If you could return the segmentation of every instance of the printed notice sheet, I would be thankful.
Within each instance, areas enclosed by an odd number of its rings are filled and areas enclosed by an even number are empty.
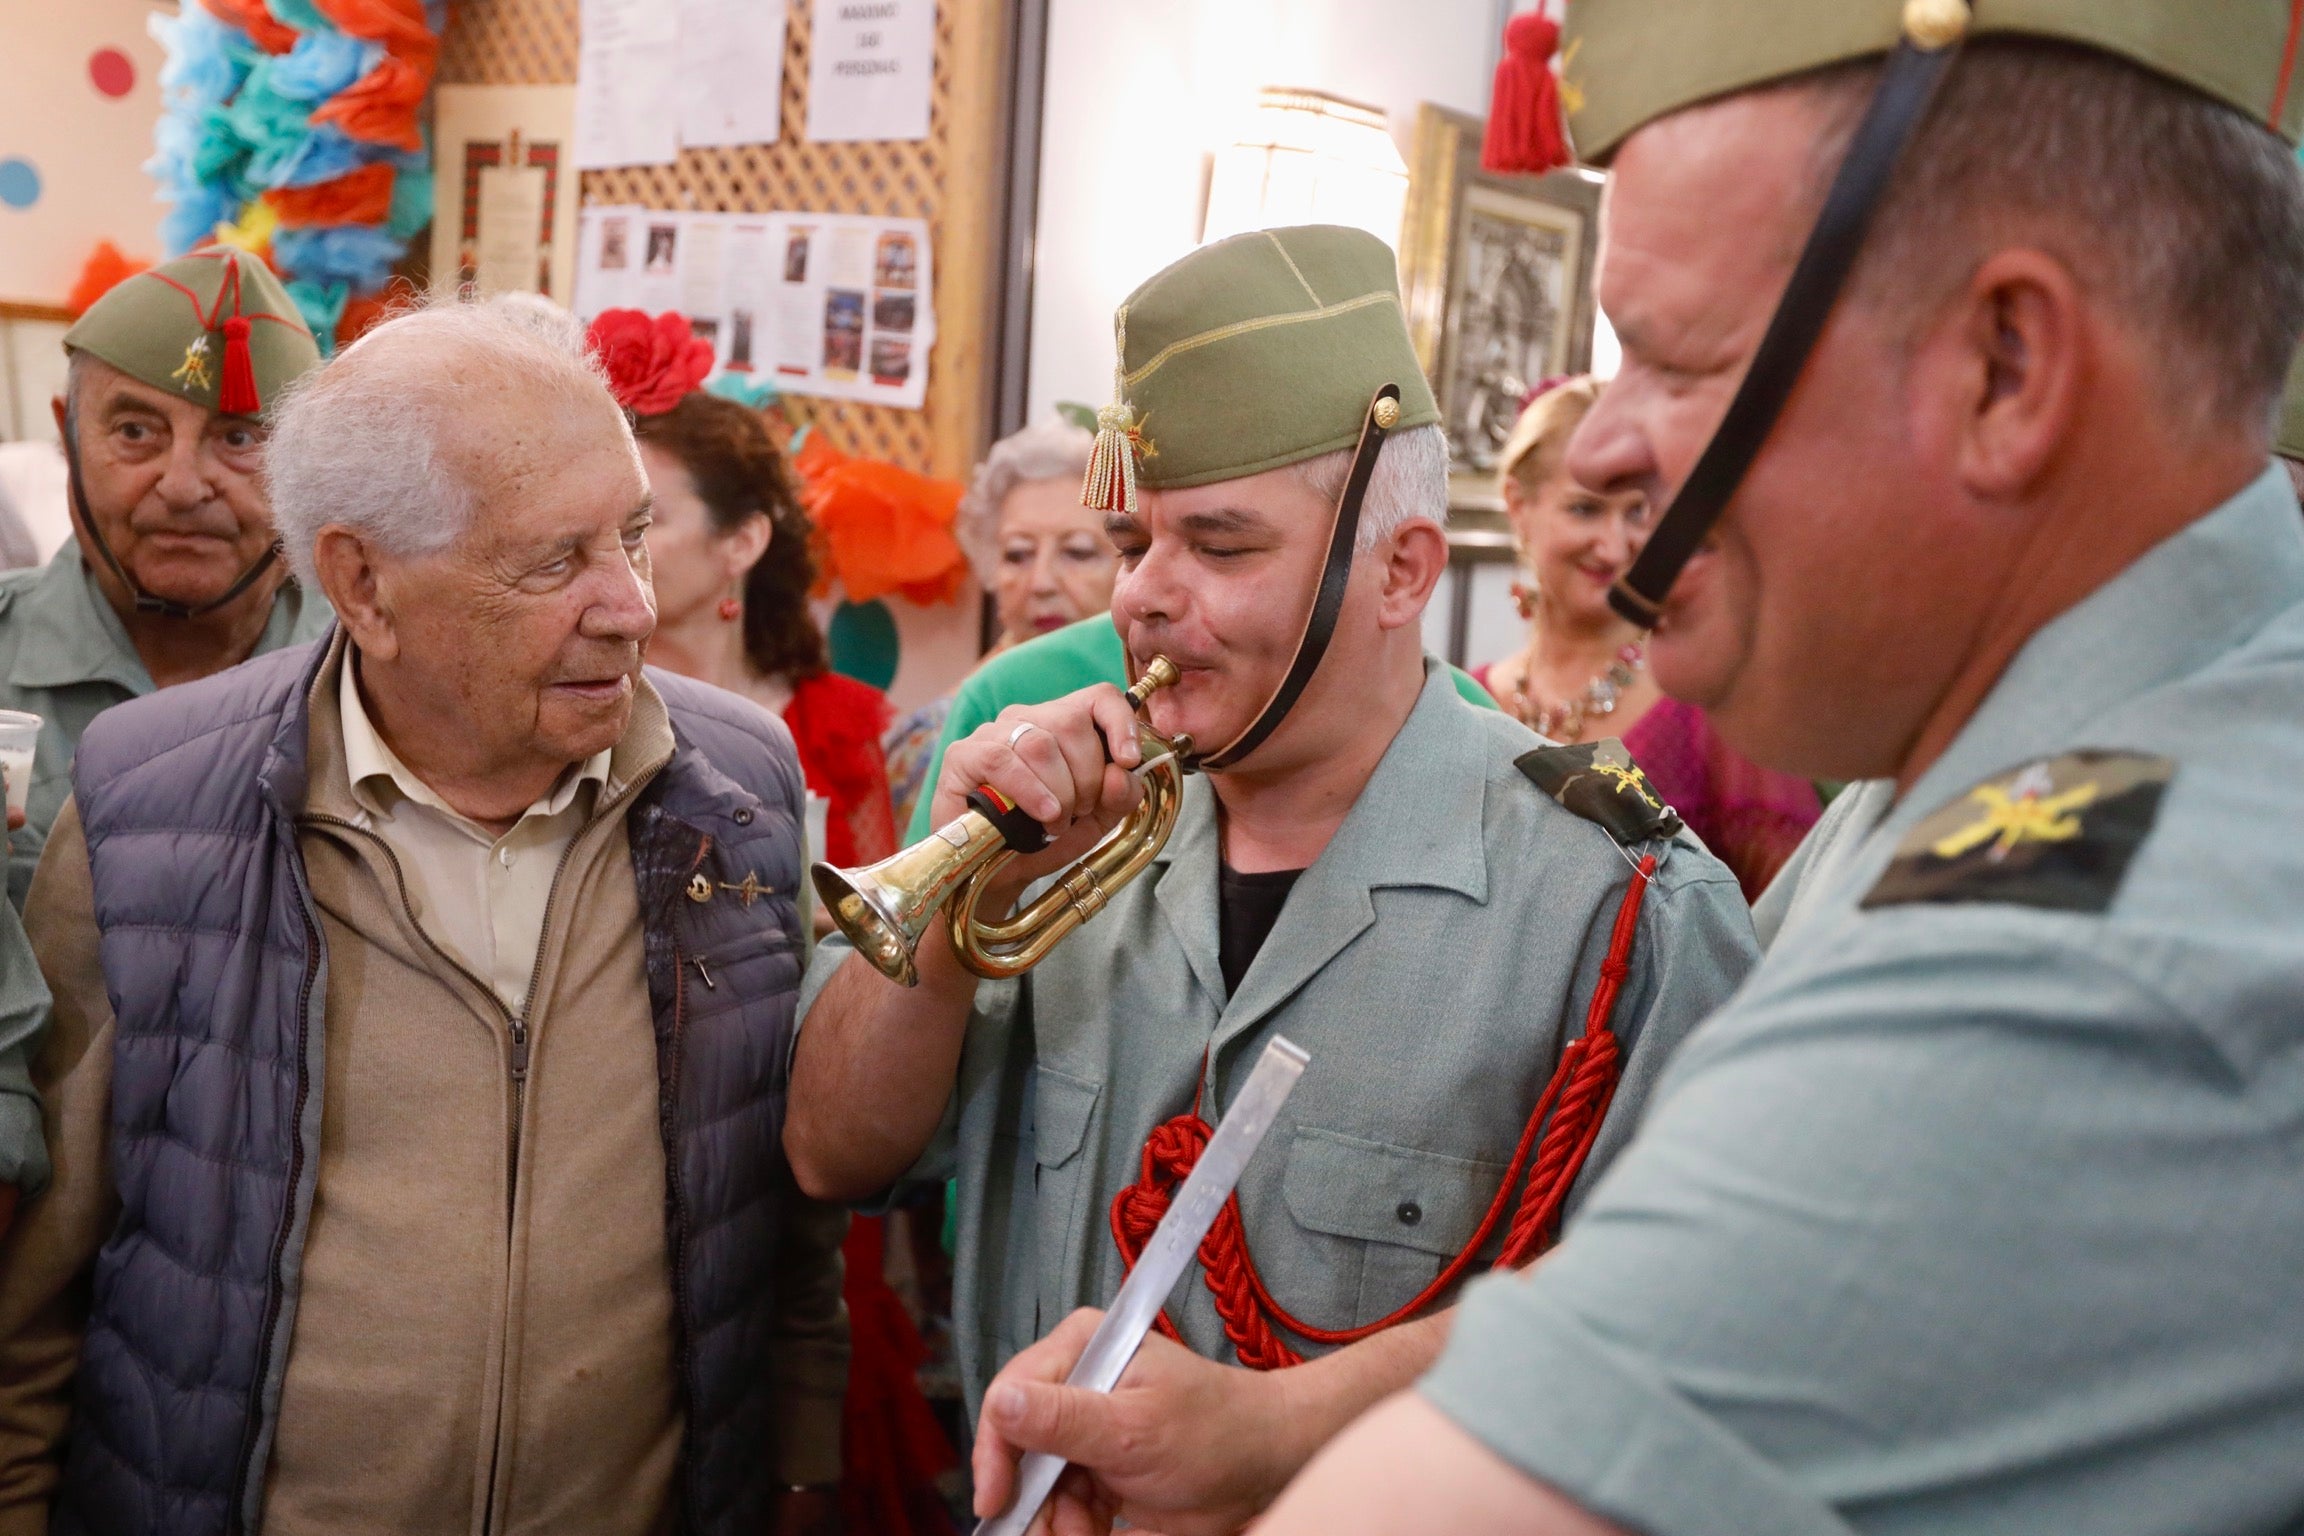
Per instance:
[[[815,141],[916,140],[929,136],[936,0],[815,0],[811,38],[807,137]]]
[[[677,70],[677,10],[662,0],[581,0],[577,93],[576,158],[581,169],[674,163],[678,154],[680,93]]]
[[[934,333],[931,256],[925,221],[848,215],[676,213],[624,206],[584,209],[579,236],[576,310],[588,320],[606,308],[679,309],[699,335],[712,343],[722,370],[766,376],[788,391],[912,408],[923,405]]]
[[[788,0],[678,0],[678,56],[682,91],[678,134],[684,147],[774,143],[779,136]]]

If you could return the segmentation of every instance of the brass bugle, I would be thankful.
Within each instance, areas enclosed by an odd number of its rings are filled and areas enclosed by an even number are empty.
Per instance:
[[[850,943],[881,973],[906,986],[917,985],[916,947],[940,912],[945,915],[955,953],[968,970],[984,978],[1014,977],[1038,964],[1063,938],[1104,908],[1111,896],[1149,864],[1171,836],[1181,805],[1190,738],[1162,736],[1141,718],[1145,700],[1180,676],[1170,659],[1156,655],[1125,695],[1137,713],[1143,799],[1122,823],[1037,897],[1007,919],[984,919],[977,910],[986,885],[1012,858],[1045,846],[1046,832],[985,788],[970,797],[971,808],[919,842],[875,864],[845,870],[818,861],[810,871],[817,895]]]

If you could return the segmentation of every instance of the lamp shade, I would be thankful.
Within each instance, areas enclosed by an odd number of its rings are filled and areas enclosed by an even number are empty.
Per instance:
[[[1253,121],[1239,139],[1216,155],[1203,234],[1204,245],[1248,230],[1317,223],[1359,227],[1397,248],[1409,176],[1381,109],[1309,89],[1269,87],[1261,92]]]

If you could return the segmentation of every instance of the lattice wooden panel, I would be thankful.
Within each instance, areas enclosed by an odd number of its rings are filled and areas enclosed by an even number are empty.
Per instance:
[[[934,253],[934,294],[938,328],[925,407],[919,411],[810,398],[805,404],[836,446],[942,476],[963,476],[984,445],[989,392],[983,369],[991,312],[1003,7],[990,0],[943,0],[938,9],[930,136],[923,141],[816,144],[804,140],[812,3],[791,0],[778,144],[684,151],[676,165],[583,173],[583,202],[704,211],[809,211],[923,218],[929,223]],[[462,0],[449,25],[440,78],[447,82],[496,84],[568,82],[575,78],[579,36],[578,0]]]

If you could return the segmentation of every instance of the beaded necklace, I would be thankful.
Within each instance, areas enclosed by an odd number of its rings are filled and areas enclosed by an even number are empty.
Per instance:
[[[1513,715],[1540,735],[1557,742],[1572,743],[1580,740],[1585,727],[1593,718],[1610,716],[1645,664],[1645,635],[1621,648],[1614,661],[1573,696],[1556,704],[1531,702],[1527,684],[1536,661],[1536,643],[1532,640],[1512,692]]]

